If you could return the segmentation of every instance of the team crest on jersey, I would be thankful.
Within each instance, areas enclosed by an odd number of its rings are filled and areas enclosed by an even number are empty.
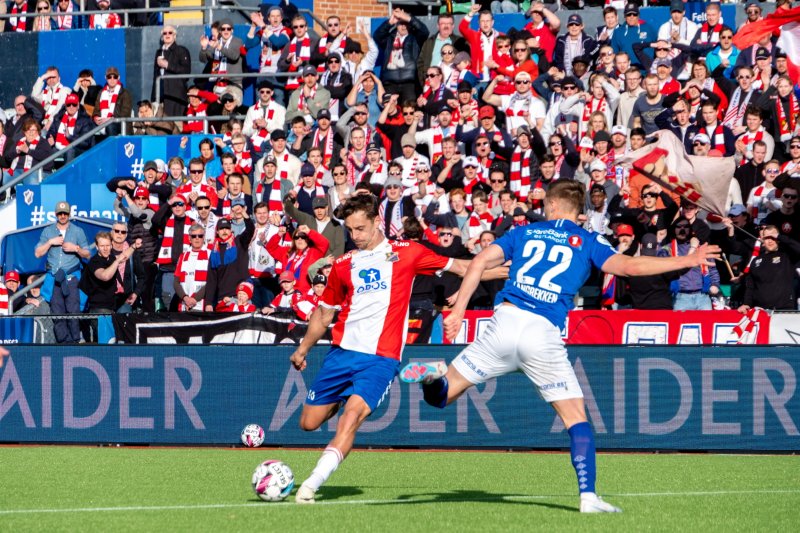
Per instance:
[[[364,283],[356,288],[357,293],[372,291],[384,290],[388,288],[386,281],[381,281],[381,274],[380,270],[373,268],[369,268],[367,269],[363,269],[359,271],[358,276]]]
[[[574,248],[581,248],[582,244],[582,240],[580,236],[573,234],[568,237],[568,244]]]

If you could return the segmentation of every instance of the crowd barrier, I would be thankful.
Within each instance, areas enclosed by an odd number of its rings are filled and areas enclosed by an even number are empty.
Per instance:
[[[45,346],[15,345],[0,372],[0,442],[48,442],[236,445],[241,429],[248,423],[259,423],[266,431],[266,445],[324,445],[334,433],[337,420],[332,419],[316,432],[303,432],[297,427],[301,408],[325,353],[325,347],[314,348],[309,357],[309,367],[303,374],[289,367],[290,346],[215,346],[183,345],[161,346]],[[605,347],[573,346],[569,352],[586,399],[587,411],[601,449],[728,450],[795,451],[799,448],[800,396],[797,392],[800,351],[797,347]],[[371,446],[531,448],[564,448],[569,440],[553,411],[539,398],[525,376],[514,373],[469,391],[450,407],[440,411],[424,403],[420,386],[394,383],[386,400],[366,422],[356,444]],[[454,358],[459,346],[424,347],[407,347],[405,359]]]

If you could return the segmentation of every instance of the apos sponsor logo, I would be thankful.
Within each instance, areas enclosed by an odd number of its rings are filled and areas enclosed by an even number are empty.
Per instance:
[[[379,270],[374,268],[359,270],[358,276],[365,283],[356,288],[356,293],[362,293],[370,291],[386,290],[388,286],[386,282],[381,280],[381,274]]]

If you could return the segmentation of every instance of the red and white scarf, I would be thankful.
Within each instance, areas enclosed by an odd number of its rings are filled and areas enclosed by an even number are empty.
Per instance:
[[[732,96],[723,121],[723,124],[731,128],[742,125],[745,111],[755,91],[751,89],[747,94],[743,101],[740,103],[742,92],[741,88],[737,87]]]
[[[406,65],[403,55],[403,45],[408,35],[402,36],[396,34],[393,44],[389,62],[387,64],[387,68],[391,67],[396,68],[401,68]]]
[[[90,21],[89,26],[93,29],[110,29],[122,27],[122,21],[119,15],[115,13],[104,14],[90,15]]]
[[[390,227],[388,237],[401,238],[403,234],[403,225],[402,218],[404,214],[402,208],[403,201],[401,197],[395,204],[391,214]],[[379,213],[380,227],[385,229],[386,215],[386,210],[389,202],[388,198],[386,198],[379,204]]]
[[[289,43],[288,54],[290,55],[294,54],[294,60],[300,60],[307,63],[311,57],[311,41],[309,36],[307,33],[304,38],[300,41],[300,45],[298,48],[298,38],[294,37]],[[297,77],[295,78],[288,78],[285,84],[285,90],[295,90],[302,84],[302,77]],[[294,72],[298,69],[294,65],[290,63],[288,71],[290,72]]]
[[[718,123],[714,131],[713,135],[708,132],[707,127],[703,127],[698,130],[698,133],[706,134],[709,138],[711,143],[712,148],[725,149],[725,143],[724,128],[722,124]]]
[[[270,183],[259,181],[256,185],[255,195],[259,202],[264,201],[268,201],[268,208],[270,213],[276,212],[283,213],[283,206],[281,194],[281,179],[277,176],[275,176],[274,180]],[[267,187],[269,191],[267,195]]]
[[[155,263],[161,265],[169,265],[172,261],[172,248],[175,232],[175,216],[171,215],[166,223],[160,249]],[[183,252],[189,251],[191,247],[190,248],[189,230],[194,220],[187,215],[184,218],[183,247]]]
[[[605,115],[607,111],[608,104],[605,96],[598,99],[593,96],[585,102],[581,119],[580,128],[581,131],[589,131],[589,122],[592,114],[597,111],[601,112]]]
[[[309,196],[313,198],[318,197],[325,197],[326,193],[323,187],[318,180],[313,189],[309,190],[304,188],[304,185],[299,184],[293,188],[295,194],[299,194],[300,190],[305,190]]]
[[[347,152],[346,163],[348,183],[353,187],[357,183],[358,175],[369,164],[366,155],[366,148],[359,154],[352,148]],[[413,168],[416,169],[416,161]]]
[[[262,48],[260,56],[260,72],[277,72],[277,63],[280,57],[282,49],[273,50],[268,41],[263,38],[263,29],[261,33],[262,44]],[[287,38],[291,38],[290,30],[281,24],[277,26],[271,26],[272,35],[276,36],[281,34],[286,35]]]
[[[23,157],[22,166],[22,172],[28,171],[33,165],[33,161],[32,154],[37,147],[41,137],[37,137],[29,143],[23,138],[18,141],[16,145],[16,151],[17,155],[12,162],[11,168],[8,172],[13,175],[14,171],[17,169],[19,158]],[[28,150],[23,156],[21,150],[19,149],[27,144]]]
[[[472,239],[479,237],[482,232],[490,229],[494,219],[490,212],[488,211],[480,214],[472,212],[468,220],[468,224],[469,238]]]
[[[56,16],[58,29],[61,30],[71,29],[73,22],[73,15],[62,15],[62,13],[73,13],[73,5],[71,0],[67,6],[66,10],[62,10],[59,3],[57,6],[56,13],[58,13],[57,18]]]
[[[203,117],[207,116],[207,108],[208,106],[206,102],[202,102],[196,106],[188,106],[186,113],[187,117]],[[204,123],[200,120],[192,120],[190,121],[186,121],[183,130],[185,132],[193,132],[198,133],[203,131]]]
[[[745,146],[745,152],[749,152],[753,151],[754,143],[758,141],[762,141],[765,131],[764,127],[760,127],[756,132],[752,133],[748,130],[742,135],[740,139]],[[740,166],[744,165],[751,160],[747,158],[745,153],[740,163]]]
[[[709,26],[708,22],[704,22],[701,27],[701,32],[698,44],[715,44],[719,43],[720,36],[719,34],[723,27],[722,23],[718,23],[712,27]]]
[[[42,97],[42,105],[45,109],[44,122],[48,122],[55,114],[59,110],[58,106],[61,92],[69,94],[69,90],[59,83],[59,84],[52,88],[47,87],[43,90]]]
[[[248,175],[250,174],[253,168],[253,160],[251,155],[249,151],[243,151],[241,152],[234,152],[236,159],[236,166],[235,168],[236,172],[243,174]]]
[[[188,296],[193,297],[201,290],[205,287],[207,280],[209,256],[209,249],[204,248],[197,251],[193,250],[185,251],[180,257],[177,263],[175,271],[175,275],[184,291]],[[194,307],[189,310],[182,301],[179,305],[179,311],[203,311],[203,300],[199,300]]]
[[[793,92],[789,93],[789,104],[790,112],[788,118],[782,101],[780,97],[776,101],[780,141],[785,142],[790,140],[797,125],[798,114],[800,116],[800,106],[798,105],[798,101]]]
[[[306,86],[303,86],[299,94],[297,109],[302,112],[306,106],[306,100],[312,101],[315,97],[317,90],[317,85],[315,84],[310,90],[308,96],[306,96]]]
[[[268,240],[268,233],[271,226],[268,224],[264,227],[257,227],[254,232],[253,237],[248,247],[248,264],[249,272],[251,277],[260,279],[262,278],[266,279],[275,276],[275,268],[276,264],[275,260],[266,249],[265,244]]]
[[[446,133],[440,126],[436,126],[438,127],[433,128],[433,133],[431,149],[431,163],[435,164],[443,155],[442,142],[444,138],[449,137],[449,127]]]
[[[510,180],[509,185],[511,191],[519,201],[524,202],[527,198],[531,186],[530,173],[530,159],[532,152],[531,147],[524,151],[517,145],[512,155],[510,169]]]
[[[19,17],[12,17],[7,20],[9,24],[12,32],[22,32],[26,31],[27,16],[21,16]],[[25,2],[22,7],[22,9],[19,9],[16,3],[14,3],[10,12],[11,15],[15,15],[19,14],[23,15],[27,13],[27,2]]]
[[[77,112],[71,116],[66,112],[64,112],[58,128],[55,140],[55,145],[56,149],[60,150],[67,147],[70,143],[69,138],[73,137],[77,119]]]
[[[760,254],[762,242],[760,239],[757,239],[754,244],[754,247],[751,256],[748,261],[747,264],[743,270],[744,275],[745,274],[749,273],[751,266],[753,262]]]
[[[480,81],[489,81],[490,77],[490,70],[485,64],[486,59],[492,58],[495,48],[495,40],[500,35],[498,31],[494,30],[488,35],[484,34],[483,31],[479,31],[480,46],[481,52],[477,62],[473,60],[473,72],[480,77]]]
[[[232,37],[226,41],[222,41],[222,47],[218,49],[216,47],[213,52],[212,59],[211,73],[222,75],[227,74],[227,58],[224,52],[231,43]],[[218,81],[218,78],[214,77],[215,78],[209,78],[210,81]]]
[[[324,137],[320,136],[320,132],[318,129],[314,135],[312,146],[320,149],[322,153],[323,165],[326,169],[329,169],[334,150],[334,136],[333,129],[330,127]]]
[[[0,281],[0,316],[7,316],[10,314],[9,305],[9,298],[8,291],[5,285]]]
[[[114,118],[114,113],[118,98],[122,88],[122,84],[118,83],[112,90],[107,84],[101,93],[99,104],[101,118]]]
[[[274,119],[275,107],[274,101],[270,100],[269,104],[265,108],[259,100],[254,106],[255,111],[261,111],[262,118],[268,123]],[[256,152],[261,152],[263,148],[262,147],[269,137],[269,131],[265,128],[260,128],[252,137],[253,145]]]
[[[757,342],[756,336],[757,332],[756,327],[758,323],[759,316],[762,309],[758,307],[755,307],[748,310],[740,321],[732,330],[731,335],[736,340],[736,344],[756,344]]]

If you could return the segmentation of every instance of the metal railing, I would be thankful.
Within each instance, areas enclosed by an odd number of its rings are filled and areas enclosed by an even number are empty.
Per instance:
[[[377,0],[378,3],[383,3],[387,4],[388,10],[388,16],[391,17],[392,13],[396,6],[400,5],[405,6],[426,6],[428,11],[428,17],[432,17],[432,8],[442,6],[441,0]],[[474,4],[474,0],[473,0],[472,4]]]
[[[251,72],[245,72],[241,73],[226,73],[222,75],[218,73],[178,74],[165,74],[157,76],[155,80],[155,102],[161,102],[161,81],[168,79],[199,79],[224,78],[232,79],[253,78],[275,78],[279,79],[296,77],[300,76],[300,72],[279,72],[273,73]]]

